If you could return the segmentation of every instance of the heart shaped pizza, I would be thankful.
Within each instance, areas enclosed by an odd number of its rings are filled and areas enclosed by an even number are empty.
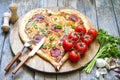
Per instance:
[[[41,48],[38,50],[37,54],[43,59],[47,61],[53,65],[56,70],[59,70],[61,67],[65,62],[65,61],[69,60],[74,63],[77,63],[82,56],[84,56],[89,48],[89,45],[94,41],[93,38],[95,38],[97,34],[91,30],[90,32],[91,27],[92,27],[88,19],[82,14],[79,11],[71,9],[61,9],[56,12],[56,11],[49,9],[43,8],[39,8],[41,9],[35,9],[30,11],[21,18],[19,26],[19,35],[22,41],[24,42],[32,40],[34,43],[35,44],[30,47],[32,50],[38,42],[44,37],[45,37],[45,41]],[[89,30],[89,35],[88,33]],[[93,30],[95,30],[94,28]],[[92,35],[92,39],[91,37]]]

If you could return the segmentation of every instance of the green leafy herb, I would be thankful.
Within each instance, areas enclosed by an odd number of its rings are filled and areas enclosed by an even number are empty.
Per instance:
[[[58,18],[54,18],[54,21],[58,20],[56,19]]]
[[[29,26],[32,26],[35,22],[36,19],[32,19],[34,20],[30,21]]]
[[[71,27],[73,29],[77,28],[76,27],[76,26],[72,24]]]
[[[54,43],[52,43],[51,46],[52,48],[56,48],[56,44]]]
[[[38,25],[34,25],[34,28],[37,29],[38,29]]]
[[[45,36],[49,36],[48,35],[47,31],[41,28],[39,28],[43,35],[44,34]]]
[[[100,44],[100,46],[99,50],[96,55],[90,63],[85,67],[84,71],[88,73],[90,73],[92,70],[95,64],[97,58],[105,58],[106,57],[111,58],[112,57],[116,58],[120,57],[120,48],[118,47],[120,44],[120,37],[118,38],[108,34],[107,32],[102,29],[100,29],[99,28],[98,33],[97,39]]]
[[[69,31],[68,33],[68,27],[66,26],[64,26],[64,31],[65,35],[68,35]]]
[[[55,28],[57,29],[61,29],[63,27],[61,25],[57,25],[56,23]]]
[[[45,43],[42,47],[43,49],[47,49],[50,48],[50,43]]]
[[[55,38],[55,36],[50,36],[49,39],[51,41],[53,41]]]

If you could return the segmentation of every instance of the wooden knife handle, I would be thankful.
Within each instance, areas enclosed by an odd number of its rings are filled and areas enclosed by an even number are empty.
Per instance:
[[[9,63],[5,68],[4,70],[7,72],[14,63],[21,55],[23,53],[19,52],[18,52]]]
[[[17,66],[12,72],[14,74],[18,71],[25,62],[29,59],[29,55],[26,55],[25,57]]]

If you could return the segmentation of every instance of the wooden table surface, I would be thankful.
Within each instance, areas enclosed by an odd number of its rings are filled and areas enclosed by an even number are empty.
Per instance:
[[[35,8],[48,7],[67,7],[76,9],[83,13],[88,17],[89,17],[94,24],[99,28],[105,29],[107,31],[111,34],[115,36],[120,36],[120,0],[14,0],[14,2],[18,4],[18,13],[20,17],[30,10]],[[36,71],[26,66],[24,66],[14,75],[11,74],[11,72],[15,67],[17,64],[17,62],[12,66],[10,71],[7,73],[5,73],[4,68],[14,56],[11,49],[9,41],[10,36],[10,32],[6,33],[2,33],[4,32],[0,29],[0,80],[74,80],[99,80],[95,75],[96,68],[95,66],[91,74],[87,74],[79,70],[73,72],[61,74],[49,74]],[[8,11],[9,11],[9,4],[12,3],[12,0],[0,0],[0,23],[2,26],[2,16],[3,12]],[[115,72],[111,71],[106,75],[105,74],[104,79],[107,80],[119,80],[113,75],[117,74]],[[13,25],[9,26],[12,27],[12,26]]]

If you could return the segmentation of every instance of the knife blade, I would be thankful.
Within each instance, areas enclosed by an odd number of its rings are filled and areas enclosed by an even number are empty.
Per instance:
[[[14,74],[18,71],[23,64],[31,57],[35,55],[35,54],[38,50],[43,44],[45,40],[44,36],[40,41],[29,54],[25,56],[25,57],[17,66],[12,72]]]

